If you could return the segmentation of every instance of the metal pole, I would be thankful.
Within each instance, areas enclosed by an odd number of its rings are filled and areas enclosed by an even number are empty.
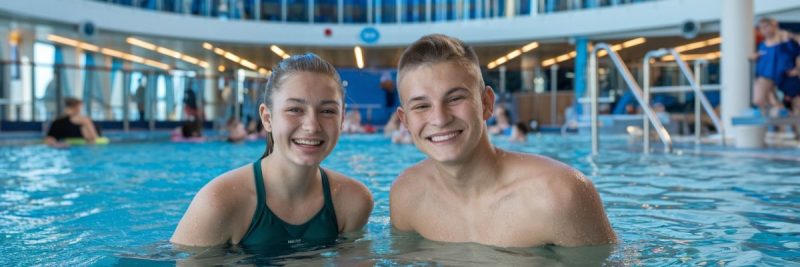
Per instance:
[[[506,86],[506,71],[507,69],[505,65],[503,65],[498,68],[500,77],[499,86],[500,92],[505,93],[507,89]]]
[[[256,21],[260,21],[261,19],[261,0],[251,0],[254,1],[253,6],[253,19]]]
[[[148,76],[147,85],[147,91],[148,95],[147,100],[150,104],[148,109],[149,113],[148,115],[149,125],[149,130],[151,131],[155,130],[155,120],[157,100],[157,88],[158,84],[157,83],[158,75],[153,71],[151,71]]]
[[[234,112],[233,117],[240,121],[240,107],[239,103],[240,89],[243,84],[242,76],[239,75],[239,71],[238,70],[233,73],[237,74],[235,76],[235,82],[232,83],[232,87],[233,105],[233,110]]]
[[[374,24],[378,24],[382,23],[382,0],[375,0],[375,20]]]
[[[425,21],[428,22],[432,22],[432,0],[425,0]]]
[[[695,144],[701,144],[701,112],[700,114],[701,106],[700,98],[697,94],[694,99],[695,107]],[[699,68],[701,63],[699,61],[695,61],[694,67],[694,79],[696,84],[700,85],[700,75]],[[702,90],[699,91],[702,93]]]
[[[281,14],[282,22],[287,22],[288,18],[288,1],[286,0],[281,0]],[[340,20],[341,18],[341,11],[340,13]],[[340,0],[340,4],[341,2],[341,0]],[[341,24],[341,21],[340,22]]]
[[[656,57],[660,57],[665,55],[669,52],[664,49],[658,49],[647,52],[643,60],[643,106],[650,108],[651,88],[651,78],[650,69],[651,65],[650,62],[652,58]],[[646,154],[650,152],[650,142],[649,138],[650,134],[650,124],[647,117],[643,115],[643,149]]]
[[[63,111],[63,103],[62,80],[60,68],[63,66],[59,64],[54,67],[55,72],[56,92],[56,97],[55,102],[56,100],[56,106],[55,117],[58,117]]]
[[[598,96],[597,92],[598,88],[597,65],[597,52],[602,44],[602,43],[595,46],[589,59],[589,86],[591,102],[591,129],[592,151],[592,155],[597,155],[599,152],[598,119],[598,112],[597,108],[598,104]],[[580,96],[574,96],[577,98]]]
[[[679,53],[673,49],[669,49],[669,51],[673,56],[681,71],[684,76],[689,82],[690,85],[695,92],[695,98],[700,101],[702,107],[711,119],[717,129],[722,137],[721,141],[724,146],[725,141],[723,124],[714,111],[714,110],[710,103],[701,90],[700,85],[695,80],[694,76],[685,61],[681,58]]]
[[[374,9],[373,5],[373,1],[376,1],[374,0],[367,0],[367,24],[371,24],[374,23],[373,18]]]
[[[31,69],[31,86],[32,90],[31,91],[31,121],[36,121],[36,93],[35,95],[36,87],[36,69],[35,64],[36,63],[32,62],[30,63]]]
[[[556,64],[550,65],[550,78],[551,82],[550,91],[550,106],[551,120],[551,124],[557,124],[557,75],[559,66]]]
[[[592,93],[592,102],[593,106],[592,111],[593,120],[592,125],[594,130],[597,126],[597,91],[596,62],[597,51],[602,49],[607,51],[609,57],[614,65],[621,73],[622,78],[628,86],[640,104],[644,103],[644,94],[641,88],[634,78],[625,64],[616,52],[612,50],[610,45],[606,43],[601,43],[596,45],[592,53],[592,60],[594,60],[592,68],[592,86],[594,86]],[[672,141],[670,135],[663,126],[659,119],[649,106],[642,106],[643,110],[646,115],[654,126],[665,147],[665,151],[670,152],[672,149]],[[593,150],[596,145],[596,132],[593,131]]]
[[[643,105],[649,107],[650,107],[650,89],[651,85],[650,76],[650,57],[645,56],[643,63],[643,77],[642,84],[643,82],[644,101]],[[650,134],[650,126],[647,120],[647,117],[643,116],[642,120],[643,124],[643,149],[645,154],[649,154],[650,150],[650,142],[649,138]]]
[[[307,18],[309,23],[312,24],[315,22],[314,17],[315,5],[315,1],[313,0],[307,0],[307,9],[308,7],[307,14]]]
[[[123,70],[123,76],[122,74],[123,84],[123,89],[122,93],[123,101],[123,131],[127,133],[130,129],[130,118],[129,120],[130,114],[129,108],[130,96],[130,78],[131,76],[129,70]]]
[[[91,118],[93,109],[92,110],[93,98],[93,86],[95,77],[94,77],[96,74],[93,69],[87,67],[86,71],[86,75],[92,78],[88,80],[88,84],[84,84],[85,91],[82,93],[85,95],[80,97],[82,98],[86,98],[84,97],[88,95],[88,99],[87,103],[84,103],[84,107],[86,110],[86,117]]]
[[[396,0],[396,14],[397,20],[396,18],[396,23],[402,23],[403,19],[402,20],[403,10],[403,1],[401,0]]]

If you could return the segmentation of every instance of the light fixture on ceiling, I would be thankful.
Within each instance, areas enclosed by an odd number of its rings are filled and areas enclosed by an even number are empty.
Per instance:
[[[359,69],[363,69],[364,65],[363,53],[361,47],[359,46],[355,46],[354,48],[354,52],[357,66]]]

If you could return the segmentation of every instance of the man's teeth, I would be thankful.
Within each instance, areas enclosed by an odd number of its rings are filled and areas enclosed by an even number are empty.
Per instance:
[[[319,145],[323,142],[320,140],[301,139],[295,139],[294,141],[299,144],[304,145]]]
[[[452,139],[453,138],[457,135],[458,135],[458,132],[454,132],[446,135],[433,136],[429,139],[434,142],[440,142]]]

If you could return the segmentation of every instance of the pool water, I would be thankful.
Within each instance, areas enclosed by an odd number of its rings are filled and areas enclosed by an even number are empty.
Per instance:
[[[195,252],[176,251],[167,241],[195,193],[212,178],[230,169],[253,162],[262,154],[264,145],[260,142],[237,144],[214,142],[202,144],[168,143],[126,143],[56,150],[41,146],[0,146],[0,265],[173,265],[177,263],[197,264],[346,265],[555,265],[606,265],[687,266],[797,265],[800,260],[800,166],[799,162],[728,156],[712,156],[682,153],[644,155],[630,148],[626,139],[604,140],[604,151],[598,156],[589,156],[589,139],[579,136],[531,135],[527,143],[517,144],[498,139],[493,142],[503,149],[546,155],[575,167],[587,175],[595,184],[604,202],[608,216],[621,241],[618,245],[571,249],[552,247],[511,249],[469,244],[451,244],[427,241],[415,234],[393,233],[389,218],[389,192],[392,181],[404,169],[425,157],[412,146],[394,145],[379,135],[344,136],[323,166],[342,172],[361,181],[371,189],[376,204],[365,230],[344,236],[335,246],[309,247],[278,255],[254,255],[237,248],[221,248]]]

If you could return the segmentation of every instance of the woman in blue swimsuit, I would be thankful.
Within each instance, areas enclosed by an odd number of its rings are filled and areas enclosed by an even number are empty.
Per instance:
[[[777,23],[774,19],[768,18],[763,18],[759,21],[758,28],[765,39],[758,47],[758,53],[754,56],[756,59],[756,79],[754,83],[753,103],[761,109],[762,114],[767,114],[768,108],[780,108],[782,105],[775,96],[775,87],[781,88],[786,93],[792,93],[792,89],[796,80],[796,75],[792,76],[792,71],[795,67],[795,60],[800,52],[800,48],[791,34],[779,28]]]
[[[199,191],[181,220],[170,241],[176,244],[194,247],[205,247],[221,245],[242,245],[246,248],[266,246],[326,242],[335,240],[340,233],[360,229],[365,224],[373,206],[371,194],[363,184],[339,173],[319,167],[320,162],[328,156],[337,142],[341,130],[344,111],[344,94],[339,75],[331,64],[312,54],[292,56],[275,66],[268,82],[263,101],[259,108],[262,123],[268,134],[267,149],[261,159],[216,177]]]

